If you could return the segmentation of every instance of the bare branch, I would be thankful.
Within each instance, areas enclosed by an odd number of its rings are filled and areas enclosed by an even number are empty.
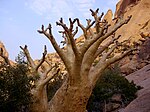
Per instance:
[[[44,71],[43,75],[44,80],[47,76],[52,70],[52,69],[57,68],[58,68],[57,64],[56,64],[53,66],[49,65],[49,68],[45,70],[45,73]]]
[[[103,12],[100,17],[98,17],[98,13],[99,9],[98,9],[95,11],[94,11],[91,9],[90,8],[91,14],[94,18],[95,20],[95,24],[96,32],[99,33],[100,31],[100,21],[103,15]]]
[[[97,51],[94,57],[96,58],[98,55],[101,54],[102,52],[122,36],[121,35],[117,36],[115,39],[113,36],[111,40],[107,42],[104,46],[101,47]],[[113,35],[114,36],[114,35]]]
[[[74,34],[72,34],[73,32],[73,28],[74,24],[76,21],[76,20],[75,18],[72,22],[71,18],[69,18],[70,24],[70,28],[67,27],[66,24],[63,23],[63,19],[61,18],[60,22],[56,22],[56,24],[62,26],[64,30],[64,32],[66,35],[67,41],[67,45],[69,45],[70,44],[75,55],[76,56],[77,56],[78,58],[79,54],[74,38],[74,35],[77,33],[78,29],[77,28]]]
[[[65,31],[65,32],[69,33],[69,30],[67,26],[65,26],[67,25],[63,23],[63,19],[61,18],[59,22],[56,22],[56,25],[58,25],[62,27]],[[71,27],[73,28],[72,24]],[[70,20],[70,19],[69,18],[69,20]]]
[[[52,44],[54,48],[57,52],[60,57],[64,63],[67,69],[71,68],[70,67],[69,63],[68,65],[69,59],[68,61],[67,56],[62,50],[57,43],[52,34],[51,28],[52,28],[50,23],[48,27],[45,31],[43,28],[40,28],[43,30],[40,31],[39,29],[38,32],[43,34],[49,39]],[[62,23],[63,21],[61,18],[60,22]],[[49,30],[49,33],[45,32],[48,30]]]
[[[81,24],[78,18],[76,18],[77,23],[80,28],[82,29],[85,39],[89,38],[87,36],[87,31],[85,27]]]
[[[99,79],[100,75],[101,75],[103,70],[104,70],[110,65],[113,63],[117,62],[118,61],[126,56],[131,52],[135,50],[138,50],[136,49],[131,49],[127,51],[122,54],[116,56],[107,60],[108,61],[99,61],[97,65],[92,69],[90,70],[90,74],[89,78],[90,76],[90,81],[92,85],[95,85],[97,80]]]
[[[29,51],[28,50],[27,45],[25,45],[24,48],[21,46],[20,47],[23,51],[31,67],[35,69],[35,67],[36,67],[34,62],[30,55]]]
[[[101,20],[104,15],[103,11],[100,16],[99,15],[98,19],[100,22]]]
[[[39,67],[44,63],[46,55],[47,55],[47,53],[46,44],[44,47],[44,52],[42,58],[39,63],[36,67],[35,70],[38,71]]]
[[[131,49],[119,55],[109,59],[106,61],[107,65],[108,66],[113,63],[116,62],[121,59],[128,55],[130,52],[137,50],[138,49]]]
[[[94,43],[98,40],[97,44],[99,44],[103,42],[103,40],[104,40],[110,36],[111,35],[123,25],[128,23],[131,18],[131,16],[130,16],[125,20],[123,20],[118,23],[108,32],[107,32],[103,37],[101,32],[99,32],[96,36],[92,36],[94,37],[90,40],[86,40],[82,48],[81,47],[81,52],[84,54],[89,48],[92,44],[93,46],[93,42]]]
[[[102,59],[99,61],[105,61],[108,57],[115,49],[117,46],[118,45],[115,45],[111,47],[107,53],[103,54]]]
[[[76,29],[73,34],[73,38],[77,33],[78,31],[78,27],[76,27]]]
[[[69,18],[70,24],[70,28],[69,29],[71,33],[73,30],[73,26],[76,21],[76,19],[73,20],[73,22],[71,18]]]
[[[86,30],[88,30],[94,25],[95,21],[94,20],[91,24],[91,19],[86,19],[87,21],[87,25]]]
[[[58,70],[54,73],[49,75],[41,84],[41,85],[46,86],[44,85],[48,84],[48,82],[52,79],[57,76],[60,70],[61,69],[56,69]]]

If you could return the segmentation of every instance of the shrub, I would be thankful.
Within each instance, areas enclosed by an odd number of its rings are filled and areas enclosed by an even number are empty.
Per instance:
[[[94,110],[94,112],[99,112],[103,111],[105,101],[106,103],[110,102],[111,99],[114,94],[121,94],[122,98],[122,103],[125,105],[129,104],[132,100],[136,98],[135,92],[136,93],[138,89],[138,88],[132,81],[131,83],[123,76],[121,76],[119,68],[117,66],[112,69],[106,69],[98,81],[96,85],[90,98],[88,103],[87,108],[89,112],[93,112],[91,111]]]
[[[0,112],[23,112],[27,111],[28,106],[30,102],[31,95],[30,94],[30,85],[29,80],[27,76],[28,70],[26,65],[21,62],[18,64],[17,64],[14,66],[0,65],[2,66],[0,72]]]

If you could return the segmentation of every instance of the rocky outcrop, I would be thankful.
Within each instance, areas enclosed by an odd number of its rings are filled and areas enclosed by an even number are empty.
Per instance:
[[[138,70],[139,69],[140,69],[149,64],[150,64],[150,37],[148,37],[144,40],[140,40],[142,41],[141,45],[139,45],[139,50],[137,54],[132,57],[131,58],[133,59],[130,59],[130,56],[129,56],[125,58],[119,62],[121,70],[122,73],[126,75],[130,74]]]
[[[7,58],[9,55],[3,43],[0,41],[0,49],[3,49],[3,53]]]
[[[117,6],[116,10],[117,8],[116,13],[115,15],[118,16],[116,17],[120,16],[126,12],[128,7],[132,7],[132,6],[136,5],[139,0],[123,0],[119,1],[119,3],[117,5]]]
[[[141,34],[148,33],[146,34],[150,34],[150,10],[149,12],[150,8],[150,4],[149,0],[141,0],[137,2],[137,0],[121,0],[120,3],[121,1],[120,7],[119,5],[115,15],[119,16],[118,15],[118,11],[120,11],[122,7],[125,7],[124,10],[127,10],[123,12],[123,18],[125,18],[130,15],[132,15],[132,17],[128,24],[126,25],[125,25],[118,30],[116,34],[121,34],[122,36],[121,40],[125,40],[130,38],[131,42],[136,41],[137,41],[142,38]],[[136,1],[136,5],[132,5],[132,6],[128,4],[135,4]],[[122,3],[126,2],[125,3],[125,4]]]
[[[122,35],[122,38],[120,38],[120,41],[127,40],[129,39],[130,45],[134,44],[132,43],[137,43],[138,45],[139,50],[140,49],[139,53],[132,57],[134,57],[131,61],[130,57],[125,58],[120,62],[121,70],[121,71],[127,75],[134,72],[148,64],[148,59],[150,51],[150,45],[148,37],[149,39],[150,37],[150,4],[149,0],[120,0],[116,6],[115,18],[116,17],[122,16],[125,19],[127,16],[132,15],[132,17],[128,24],[120,28],[116,33],[116,35]],[[122,12],[122,15],[119,14],[119,12]],[[139,48],[139,44],[141,47]],[[146,39],[146,43],[145,41]]]
[[[8,58],[9,55],[3,43],[0,41],[0,53],[2,53],[2,55]],[[4,60],[0,55],[0,65]]]
[[[7,49],[6,49],[4,44],[0,41],[0,65],[7,63],[7,64],[11,65],[15,65],[15,61],[14,63],[13,61],[9,59],[9,53],[7,51]]]
[[[103,19],[103,20],[107,20],[109,24],[112,22],[113,14],[111,9],[109,9],[105,15]]]

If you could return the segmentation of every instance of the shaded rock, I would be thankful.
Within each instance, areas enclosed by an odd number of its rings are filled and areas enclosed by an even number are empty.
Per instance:
[[[121,94],[114,94],[111,99],[112,101],[121,102],[122,100]]]
[[[121,105],[116,103],[109,103],[107,104],[106,105],[106,112],[110,112],[114,111],[119,108],[120,108]]]
[[[141,60],[148,60],[146,61],[150,60],[150,38],[148,38],[143,44],[140,49],[139,52],[138,58]]]
[[[132,81],[133,80],[136,85],[143,87],[143,89],[139,90],[137,94],[138,97],[129,104],[125,109],[122,109],[118,112],[149,112],[150,110],[150,64],[137,71],[125,77],[130,81]]]

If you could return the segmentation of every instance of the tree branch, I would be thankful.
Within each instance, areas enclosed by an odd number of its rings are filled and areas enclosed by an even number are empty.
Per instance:
[[[137,50],[138,49],[131,49],[119,55],[109,59],[106,61],[107,66],[108,66],[113,63],[114,63],[128,55],[130,52]]]
[[[34,70],[35,68],[36,67],[34,62],[30,55],[30,54],[27,48],[27,45],[25,45],[24,49],[21,45],[20,47],[23,51],[30,65]]]
[[[109,55],[114,51],[117,46],[118,45],[115,45],[111,47],[107,53],[103,54],[102,59],[99,61],[104,61],[109,57],[107,56],[111,56]]]
[[[49,75],[46,79],[42,81],[41,85],[46,86],[44,85],[48,84],[48,82],[52,79],[57,76],[60,70],[61,69],[56,69],[58,70],[54,73]]]
[[[74,24],[76,21],[76,20],[75,18],[72,22],[71,18],[69,18],[70,24],[70,28],[67,27],[66,24],[63,23],[63,19],[61,18],[60,22],[56,22],[56,24],[62,26],[66,35],[67,39],[67,43],[68,41],[67,45],[69,45],[70,44],[74,53],[76,57],[79,57],[79,52],[76,45],[74,38],[75,34],[76,34],[78,30],[76,27],[76,30],[73,35],[73,30]]]
[[[87,31],[85,27],[81,24],[78,18],[76,18],[77,23],[80,28],[82,29],[83,33],[83,34],[86,40],[88,38],[87,35]]]
[[[53,46],[56,51],[62,60],[68,70],[69,70],[71,65],[70,64],[69,59],[68,61],[67,56],[62,50],[57,43],[52,34],[51,27],[52,29],[51,24],[49,24],[48,29],[47,27],[45,31],[44,28],[43,24],[41,30],[38,30],[39,33],[43,34],[49,39]],[[47,30],[49,30],[49,33],[47,33]]]
[[[46,55],[47,55],[47,53],[46,44],[44,47],[44,52],[42,58],[39,63],[35,68],[36,71],[38,71],[39,67],[44,63]]]
[[[88,40],[85,41],[83,47],[81,49],[81,53],[83,53],[83,54],[88,50],[91,45],[95,45],[92,43],[96,43],[94,42],[98,41],[97,44],[99,44],[103,42],[103,40],[104,40],[114,33],[115,31],[125,24],[127,24],[131,18],[131,16],[130,16],[125,20],[123,20],[116,24],[115,25],[112,29],[103,36],[102,37],[102,32],[100,32],[96,35],[94,35],[92,39]]]
[[[95,58],[100,54],[107,48],[117,40],[122,36],[120,35],[115,38],[113,36],[112,39],[109,41],[103,46],[99,48],[95,54],[94,58]]]

